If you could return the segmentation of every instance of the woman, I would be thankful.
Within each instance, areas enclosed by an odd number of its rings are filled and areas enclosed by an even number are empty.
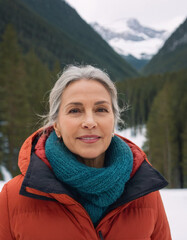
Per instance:
[[[50,110],[44,127],[33,134],[26,140],[20,151],[18,164],[22,173],[6,184],[0,194],[0,239],[5,240],[22,239],[31,240],[94,240],[99,239],[112,240],[147,239],[167,240],[171,239],[167,218],[164,209],[158,190],[166,186],[167,182],[149,163],[144,153],[132,142],[120,136],[114,135],[115,124],[120,120],[116,89],[107,74],[100,70],[91,66],[70,66],[62,74],[56,83],[50,94]]]

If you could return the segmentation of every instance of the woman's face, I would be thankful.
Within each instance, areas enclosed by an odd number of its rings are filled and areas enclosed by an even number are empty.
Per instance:
[[[111,141],[112,135],[114,128],[114,116],[112,108],[112,104],[110,95],[106,89],[102,84],[95,80],[82,79],[77,81],[73,82],[65,89],[61,99],[61,103],[58,115],[57,121],[54,126],[57,136],[61,136],[66,147],[72,152],[83,159],[103,159],[105,152],[109,145]]]

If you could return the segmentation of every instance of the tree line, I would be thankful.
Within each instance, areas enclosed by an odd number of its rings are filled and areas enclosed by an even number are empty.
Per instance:
[[[13,176],[18,173],[17,158],[20,147],[23,142],[29,135],[32,132],[38,128],[39,124],[37,124],[38,120],[37,114],[45,113],[44,94],[47,99],[46,92],[50,89],[54,80],[55,72],[59,71],[58,63],[55,64],[52,70],[39,59],[33,50],[31,50],[24,55],[23,52],[18,43],[16,33],[12,26],[8,25],[0,44],[0,96],[1,100],[0,111],[0,165],[2,164],[6,166]]]
[[[147,154],[150,161],[169,181],[169,186],[173,188],[180,188],[187,187],[187,110],[186,112],[187,106],[187,70],[182,70],[178,72],[168,73],[133,79],[116,84],[121,93],[119,96],[119,102],[126,101],[130,104],[129,111],[125,112],[123,117],[127,123],[127,125],[135,128],[144,124],[146,124],[147,130],[147,141],[144,145],[144,149]]]

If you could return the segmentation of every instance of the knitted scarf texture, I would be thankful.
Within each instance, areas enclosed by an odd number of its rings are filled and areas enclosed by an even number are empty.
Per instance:
[[[116,136],[113,137],[109,146],[105,154],[105,167],[101,168],[97,168],[89,167],[82,163],[78,161],[76,155],[69,151],[65,144],[57,138],[55,131],[53,131],[49,136],[46,142],[45,146],[45,150],[46,156],[50,163],[54,173],[58,179],[68,185],[78,193],[80,197],[79,201],[84,207],[90,216],[94,225],[99,221],[107,207],[116,201],[120,197],[124,190],[125,184],[129,179],[133,164],[133,156],[131,151],[128,145],[122,140]]]

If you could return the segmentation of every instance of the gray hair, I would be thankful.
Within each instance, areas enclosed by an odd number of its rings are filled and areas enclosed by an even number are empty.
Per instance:
[[[56,82],[50,93],[49,100],[49,112],[45,117],[44,125],[43,128],[45,129],[50,126],[51,126],[56,122],[61,102],[61,98],[63,93],[66,88],[71,82],[76,81],[82,79],[95,80],[101,83],[106,89],[109,93],[111,97],[113,112],[114,114],[115,124],[122,121],[120,118],[120,112],[117,99],[117,92],[116,88],[114,84],[106,72],[103,71],[90,65],[82,66],[76,66],[70,65],[64,70],[59,78]]]

